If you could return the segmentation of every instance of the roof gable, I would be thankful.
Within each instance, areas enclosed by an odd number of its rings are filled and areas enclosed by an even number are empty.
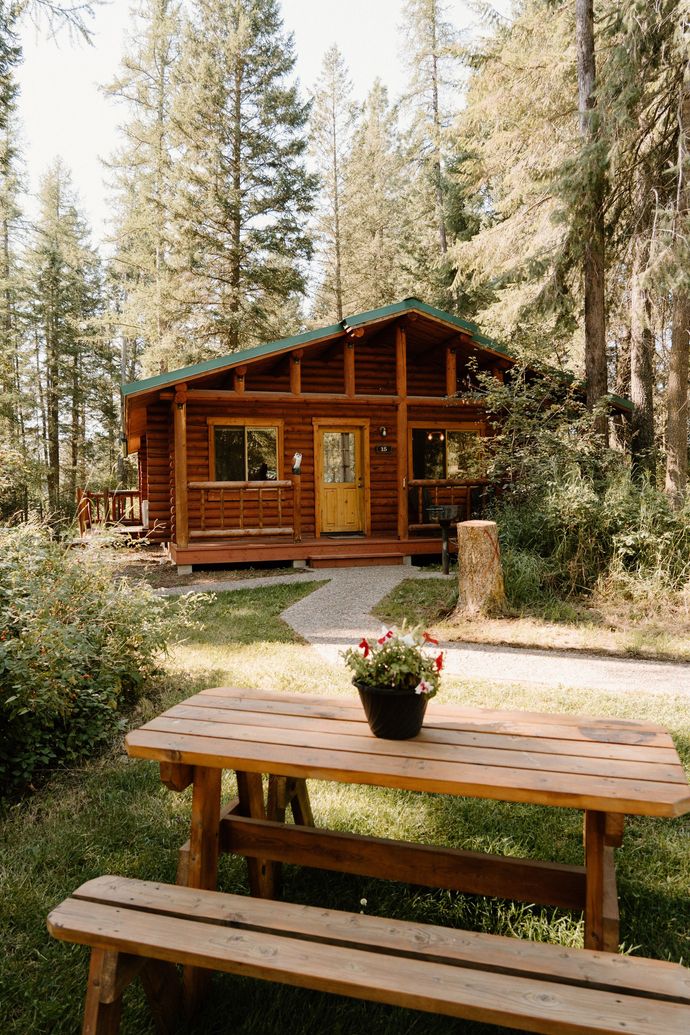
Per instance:
[[[466,333],[478,348],[508,358],[512,358],[504,348],[491,339],[483,335],[475,324],[429,305],[413,297],[392,304],[346,318],[341,322],[220,357],[218,357],[142,380],[122,385],[121,390],[124,397],[142,394],[155,389],[194,379],[218,371],[249,363],[262,358],[331,339],[352,330],[384,321],[412,312],[425,316],[437,322]]]

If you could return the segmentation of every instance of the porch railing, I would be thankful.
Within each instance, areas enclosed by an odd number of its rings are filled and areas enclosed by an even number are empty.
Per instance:
[[[188,483],[189,539],[265,536],[291,536],[295,542],[301,541],[301,502],[300,479],[298,475],[291,480],[257,481],[196,481]]]
[[[77,508],[77,518],[81,536],[92,527],[113,524],[118,524],[127,526],[142,525],[141,493],[139,489],[122,489],[97,492],[78,487],[76,492]]]
[[[472,508],[472,491],[489,483],[487,479],[460,480],[454,479],[410,479],[408,483],[409,493],[410,531],[425,531],[431,529],[438,529],[438,522],[429,520],[427,512],[428,507],[442,505],[458,505],[463,520],[470,519]]]

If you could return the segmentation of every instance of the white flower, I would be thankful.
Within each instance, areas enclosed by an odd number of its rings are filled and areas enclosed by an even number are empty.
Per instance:
[[[427,694],[431,692],[432,688],[430,684],[422,679],[415,689],[415,694]]]

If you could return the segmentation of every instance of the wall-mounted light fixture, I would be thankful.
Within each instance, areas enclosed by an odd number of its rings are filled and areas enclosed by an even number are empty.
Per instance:
[[[379,429],[380,434],[382,438],[388,437],[387,436],[387,427],[382,425]]]

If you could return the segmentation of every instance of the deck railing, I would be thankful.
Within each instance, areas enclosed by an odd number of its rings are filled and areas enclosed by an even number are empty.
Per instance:
[[[263,536],[291,536],[295,542],[301,541],[301,504],[300,479],[297,474],[292,480],[252,481],[196,481],[188,483],[189,539],[202,539]]]
[[[142,524],[141,494],[139,489],[122,489],[97,492],[78,487],[76,492],[77,506],[77,518],[81,536],[92,527],[113,524],[132,526]]]
[[[438,529],[438,522],[428,519],[427,507],[442,505],[458,506],[460,510],[460,519],[465,520],[470,519],[472,508],[472,491],[489,483],[487,479],[460,480],[456,479],[409,479],[408,484],[410,492],[410,522],[408,527],[410,531],[425,531],[433,528]]]

